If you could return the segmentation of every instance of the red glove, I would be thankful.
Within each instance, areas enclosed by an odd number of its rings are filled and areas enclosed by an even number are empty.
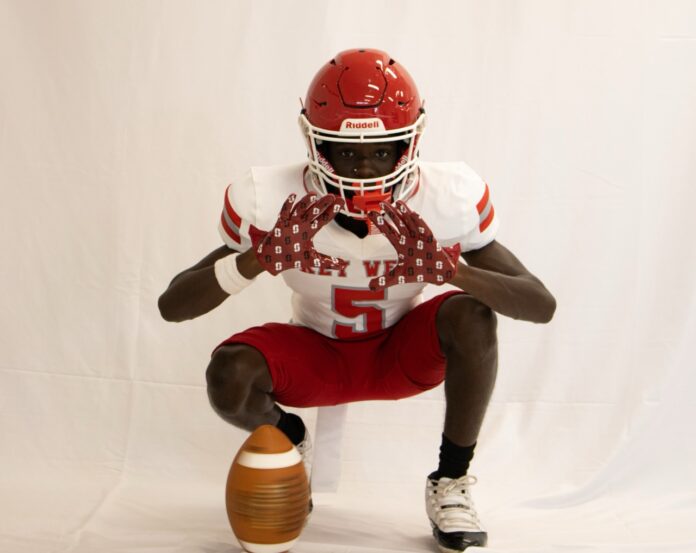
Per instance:
[[[398,264],[387,273],[371,280],[369,284],[371,290],[383,289],[396,284],[414,283],[432,283],[440,286],[454,277],[461,248],[459,244],[448,248],[442,248],[421,216],[411,210],[400,200],[395,207],[389,204],[381,204],[385,214],[370,212],[368,216],[387,238],[398,253]]]
[[[344,260],[327,256],[316,251],[312,240],[315,234],[324,226],[331,221],[344,206],[344,200],[330,194],[317,200],[316,195],[306,195],[295,205],[296,194],[291,194],[284,203],[274,227],[269,231],[262,231],[251,224],[249,232],[257,258],[264,269],[273,275],[289,269],[305,269],[318,268],[343,270],[347,264]]]

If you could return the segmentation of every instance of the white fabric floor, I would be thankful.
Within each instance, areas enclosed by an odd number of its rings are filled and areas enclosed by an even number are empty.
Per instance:
[[[0,549],[1,553],[238,553],[224,510],[224,486],[229,464],[246,435],[221,421],[208,406],[204,375],[210,350],[226,336],[254,324],[290,319],[289,293],[268,275],[207,316],[174,326],[161,320],[155,302],[172,277],[220,245],[216,227],[226,184],[249,166],[296,162],[306,155],[296,124],[298,102],[316,69],[338,51],[355,46],[382,47],[409,68],[427,101],[429,125],[423,140],[423,158],[438,161],[463,159],[487,180],[502,227],[497,238],[542,279],[559,301],[555,319],[545,327],[499,319],[500,373],[471,470],[480,480],[472,492],[490,536],[490,552],[696,553],[696,250],[691,242],[696,234],[696,4],[688,0],[293,1],[237,1],[0,0],[0,282],[4,291],[0,319]],[[346,410],[300,411],[316,437],[315,512],[294,553],[435,552],[422,498],[425,476],[435,468],[444,410],[441,388],[407,401],[355,403]]]

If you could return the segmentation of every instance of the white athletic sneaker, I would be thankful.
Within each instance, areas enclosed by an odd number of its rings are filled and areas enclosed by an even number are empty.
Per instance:
[[[454,479],[443,477],[437,479],[437,474],[433,473],[427,477],[425,494],[426,510],[433,530],[433,534],[441,551],[445,553],[460,553],[470,546],[485,546],[487,542],[487,532],[482,528],[472,500],[469,488],[477,482],[476,476],[467,475]]]
[[[311,495],[311,475],[313,451],[311,439],[308,429],[307,431],[306,429],[304,438],[301,443],[295,446],[302,458],[305,468],[310,489],[309,512],[310,516],[313,509],[313,503]],[[307,521],[310,519],[308,514]]]
[[[300,454],[305,467],[306,472],[308,481],[312,482],[311,481],[311,472],[313,451],[311,439],[308,429],[307,431],[306,429],[304,438],[300,444],[296,445],[296,448]]]

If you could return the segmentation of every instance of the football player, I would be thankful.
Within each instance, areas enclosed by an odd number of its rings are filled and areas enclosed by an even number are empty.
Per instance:
[[[446,410],[437,469],[426,477],[426,511],[439,546],[444,551],[462,551],[470,545],[484,546],[488,538],[473,505],[470,490],[477,478],[467,473],[497,374],[496,314],[539,323],[549,322],[555,311],[555,299],[512,253],[495,240],[498,223],[488,186],[466,163],[425,163],[418,154],[426,116],[415,84],[405,68],[381,50],[361,49],[342,52],[321,68],[309,87],[299,121],[309,154],[306,162],[283,167],[255,167],[226,188],[219,228],[224,245],[175,277],[158,302],[164,319],[179,322],[202,315],[251,284],[262,271],[281,276],[292,290],[292,321],[287,324],[269,323],[231,336],[215,349],[206,372],[210,404],[225,421],[250,431],[263,424],[277,425],[298,448],[309,470],[311,442],[302,419],[282,407],[314,407],[366,400],[401,399],[444,384]],[[422,293],[427,284],[438,286],[447,283],[457,288],[423,302]]]

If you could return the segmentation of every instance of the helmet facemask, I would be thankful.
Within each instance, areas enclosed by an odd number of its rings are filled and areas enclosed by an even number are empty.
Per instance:
[[[321,195],[332,193],[339,195],[346,201],[346,206],[342,211],[345,215],[358,219],[367,220],[367,214],[371,211],[381,211],[379,204],[383,202],[393,202],[406,199],[413,194],[418,182],[418,166],[419,144],[425,125],[425,115],[421,108],[417,120],[411,125],[387,131],[379,118],[347,119],[343,121],[339,130],[335,131],[320,128],[313,125],[307,118],[304,109],[299,119],[300,126],[307,143],[309,166],[308,186],[315,192]],[[363,179],[339,176],[332,165],[322,151],[322,146],[329,142],[350,144],[355,143],[369,143],[402,142],[403,151],[393,168],[388,174],[373,178]]]

